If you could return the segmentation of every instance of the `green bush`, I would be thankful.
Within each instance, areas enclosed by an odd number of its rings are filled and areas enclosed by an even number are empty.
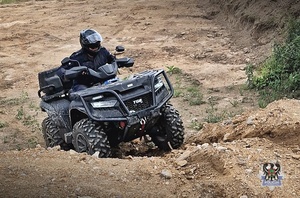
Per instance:
[[[248,64],[246,71],[248,79],[247,83],[249,88],[254,88],[258,90],[260,95],[260,106],[265,107],[269,103],[275,100],[280,99],[284,97],[291,98],[298,98],[300,95],[300,28],[300,21],[293,20],[289,23],[287,31],[287,36],[285,42],[282,44],[274,44],[273,50],[271,56],[266,59],[260,66],[257,75],[254,75],[253,66]]]

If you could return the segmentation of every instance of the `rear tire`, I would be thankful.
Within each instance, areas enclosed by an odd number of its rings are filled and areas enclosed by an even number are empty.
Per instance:
[[[48,117],[44,119],[42,123],[42,129],[43,137],[45,141],[46,145],[46,147],[52,147],[59,146],[64,150],[70,150],[70,148],[71,146],[66,143],[65,142],[62,138],[59,133],[60,132],[54,121],[49,117]]]
[[[170,104],[166,104],[163,108],[162,111],[162,115],[158,122],[151,132],[150,136],[151,136],[152,140],[155,144],[159,148],[165,151],[169,151],[172,149],[176,149],[180,147],[183,143],[184,139],[184,127],[178,111]]]
[[[106,134],[101,126],[95,124],[95,123],[88,119],[82,119],[75,124],[73,128],[73,132],[72,137],[73,135],[73,144],[76,151],[80,153],[85,152],[89,154],[89,155],[93,155],[94,153],[99,152],[99,153],[98,157],[102,158],[107,157],[109,157],[111,153],[111,150],[109,142]]]

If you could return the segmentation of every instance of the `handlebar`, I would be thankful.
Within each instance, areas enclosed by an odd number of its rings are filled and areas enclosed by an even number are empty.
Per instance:
[[[134,63],[134,60],[130,58],[127,57],[123,58],[116,59],[116,61],[110,64],[106,64],[99,67],[96,71],[85,66],[75,66],[70,69],[66,70],[64,75],[66,79],[71,80],[78,78],[81,74],[82,76],[85,71],[87,76],[88,75],[92,77],[95,81],[100,82],[113,78],[117,75],[118,71],[118,68],[127,67],[132,67]]]
[[[131,58],[126,57],[122,58],[116,59],[116,62],[119,68],[126,67],[132,67],[134,63],[134,60]]]

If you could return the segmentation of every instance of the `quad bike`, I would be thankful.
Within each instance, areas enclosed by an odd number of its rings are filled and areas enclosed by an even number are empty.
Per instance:
[[[48,116],[42,121],[42,130],[44,139],[47,147],[59,146],[65,150],[74,149],[78,152],[86,152],[91,155],[96,154],[100,157],[111,157],[111,148],[116,148],[122,142],[128,142],[137,138],[150,137],[151,141],[160,149],[166,151],[178,148],[183,144],[184,138],[184,130],[183,123],[177,110],[169,103],[174,91],[170,82],[164,70],[148,70],[134,75],[124,80],[118,80],[116,76],[119,68],[133,66],[134,62],[131,58],[126,57],[118,59],[113,64],[107,64],[100,67],[97,72],[79,64],[66,71],[65,76],[69,79],[74,79],[84,71],[90,75],[97,83],[93,86],[84,90],[74,92],[70,92],[70,83],[63,83],[60,77],[56,74],[57,68],[41,72],[38,75],[40,90],[39,88],[38,95],[41,99],[40,107],[42,111],[46,112]],[[62,61],[62,64],[76,64],[76,62],[67,58]]]

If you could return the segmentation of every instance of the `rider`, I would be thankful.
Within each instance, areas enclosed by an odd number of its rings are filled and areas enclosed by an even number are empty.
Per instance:
[[[101,66],[107,63],[111,63],[115,61],[115,56],[110,53],[105,47],[101,46],[103,40],[101,35],[95,30],[91,29],[85,29],[80,32],[80,43],[82,48],[78,51],[74,52],[69,58],[77,61],[81,66],[85,66],[96,71]],[[92,79],[88,76],[86,72],[84,72],[75,80],[73,80],[73,84],[71,90],[73,91],[77,91],[85,89],[93,85]],[[64,64],[58,69],[57,74],[65,81],[69,81],[64,76],[66,70],[74,66],[74,65]]]

